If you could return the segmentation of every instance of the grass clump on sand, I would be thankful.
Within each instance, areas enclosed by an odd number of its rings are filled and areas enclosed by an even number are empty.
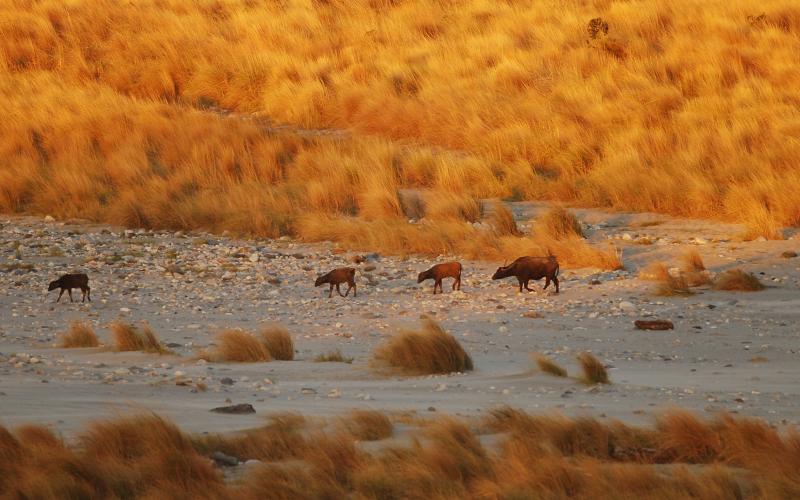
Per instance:
[[[96,334],[90,325],[81,321],[73,321],[70,325],[69,329],[60,336],[58,346],[64,348],[98,347],[99,343]]]
[[[765,287],[754,274],[745,272],[737,268],[725,271],[716,276],[712,284],[713,290],[728,291],[760,291],[765,289]]]
[[[291,337],[287,329],[280,325],[275,324],[264,328],[261,332],[262,342],[274,360],[285,360],[289,361],[294,359],[294,345]]]
[[[387,416],[382,412],[371,410],[354,410],[342,420],[342,425],[346,431],[350,433],[355,438],[362,441],[374,441],[388,438],[392,436],[393,432],[393,425]]]
[[[681,271],[689,286],[701,286],[710,283],[711,279],[700,254],[697,249],[693,248],[685,252],[681,257]]]
[[[453,336],[445,332],[441,326],[431,318],[424,317],[421,330],[402,330],[387,342],[376,349],[375,358],[378,362],[389,367],[411,374],[440,374],[469,371],[473,369],[472,359]]]
[[[202,352],[199,357],[210,361],[251,362],[264,362],[276,360],[294,360],[294,344],[288,331],[281,324],[271,324],[262,329],[259,336],[254,335],[249,332],[239,328],[229,328],[219,333],[216,337],[216,347],[209,351]]]
[[[340,350],[336,349],[323,354],[320,354],[315,357],[313,361],[316,362],[340,362],[350,364],[352,363],[354,358],[344,356]]]
[[[241,329],[234,328],[225,330],[218,334],[216,338],[216,348],[210,355],[210,360],[219,361],[246,362],[260,362],[271,361],[272,357],[268,349],[261,340],[248,332]]]
[[[156,335],[150,327],[145,323],[138,328],[124,322],[119,321],[112,323],[111,328],[114,350],[119,351],[141,351],[153,353],[164,354],[169,352],[159,341]]]
[[[654,292],[657,296],[684,296],[693,295],[686,280],[682,274],[675,276],[671,274],[665,264],[660,262],[653,262],[643,269],[639,274],[640,278],[643,279],[658,282]]]
[[[541,354],[536,353],[532,355],[538,367],[542,372],[547,373],[554,376],[561,377],[567,377],[567,371],[562,367],[553,361],[549,358]]]
[[[595,356],[588,352],[583,352],[577,356],[583,374],[581,381],[587,384],[610,384],[610,382],[606,368]]]

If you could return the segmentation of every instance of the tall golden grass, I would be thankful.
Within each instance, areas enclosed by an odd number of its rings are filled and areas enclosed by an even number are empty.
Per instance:
[[[390,443],[382,447],[358,448],[355,441],[360,438],[339,428],[315,426],[298,415],[276,415],[262,428],[237,433],[187,436],[165,419],[152,415],[136,415],[93,424],[68,445],[43,426],[23,426],[12,431],[0,426],[0,492],[12,498],[346,498],[783,498],[796,498],[800,492],[800,438],[794,429],[782,433],[762,420],[721,415],[708,421],[678,409],[658,416],[655,426],[635,427],[616,421],[529,414],[503,406],[477,422],[441,417],[420,428],[408,428],[408,444]],[[247,467],[240,479],[227,483],[206,457],[220,451],[243,461],[256,458],[264,463]],[[479,440],[480,432],[499,436],[491,449]]]
[[[342,425],[345,430],[358,440],[367,441],[372,441],[384,439],[392,436],[393,432],[393,426],[390,420],[385,414],[375,410],[354,410],[342,419]]]
[[[439,374],[470,371],[474,368],[472,359],[453,336],[444,331],[440,324],[428,317],[424,317],[421,330],[402,330],[392,338],[376,348],[374,356],[378,364],[402,371],[411,374]]]
[[[379,1],[372,0],[259,3],[248,0],[188,3],[175,0],[41,2],[11,2],[0,7],[0,94],[5,118],[0,126],[0,209],[151,227],[203,228],[271,236],[288,233],[315,240],[323,235],[308,219],[378,222],[394,230],[388,249],[409,235],[400,189],[430,190],[429,217],[454,221],[476,218],[474,198],[544,199],[576,204],[724,219],[746,223],[751,234],[780,238],[780,226],[800,223],[800,201],[792,187],[799,184],[800,129],[793,83],[800,74],[794,56],[800,49],[800,7],[792,0],[742,0],[610,2],[606,0],[553,4],[526,0],[443,2],[437,0]],[[436,236],[410,250],[436,252],[451,245],[444,234]],[[239,113],[228,118],[219,108]]]

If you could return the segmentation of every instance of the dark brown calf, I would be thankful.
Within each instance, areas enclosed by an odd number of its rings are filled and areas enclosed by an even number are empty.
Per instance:
[[[429,269],[418,274],[418,283],[421,283],[426,280],[430,279],[434,279],[434,283],[433,294],[435,294],[438,286],[440,293],[443,293],[442,284],[442,280],[447,277],[454,278],[454,281],[452,285],[452,290],[460,290],[462,266],[459,262],[448,262],[435,265]]]
[[[357,292],[357,288],[354,280],[355,272],[354,268],[347,267],[335,269],[317,278],[315,282],[315,287],[321,286],[321,285],[326,283],[330,284],[329,297],[332,297],[332,292],[335,286],[337,292],[340,296],[345,297],[348,295],[351,288],[353,289],[355,298]],[[347,282],[348,288],[344,295],[341,295],[340,284]]]
[[[65,274],[58,279],[50,282],[48,289],[50,291],[60,288],[60,292],[56,302],[59,302],[65,290],[67,291],[71,302],[74,302],[71,293],[71,289],[76,288],[80,288],[82,292],[82,303],[87,299],[91,302],[90,292],[90,288],[88,284],[88,276],[82,273],[80,274]]]
[[[559,282],[558,278],[559,270],[559,265],[555,256],[543,257],[531,257],[527,256],[516,259],[512,264],[498,268],[492,277],[493,280],[501,279],[513,276],[517,278],[519,282],[519,291],[522,292],[523,286],[527,291],[532,291],[528,285],[530,279],[538,280],[544,277],[546,280],[544,287],[545,290],[552,280],[556,288],[556,293],[559,293]]]

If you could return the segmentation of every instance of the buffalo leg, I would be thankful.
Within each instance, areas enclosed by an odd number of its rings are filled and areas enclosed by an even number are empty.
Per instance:
[[[66,289],[61,289],[61,290],[58,297],[56,302],[58,303],[65,290]]]
[[[545,284],[543,288],[543,290],[546,290],[550,283],[550,277],[545,276]]]
[[[554,277],[553,280],[553,282],[556,288],[556,293],[559,293],[559,281],[557,277]]]
[[[347,296],[345,295],[343,295],[340,290],[340,285],[338,282],[336,285],[336,290],[339,295],[343,297]],[[349,292],[349,289],[348,290]]]
[[[353,286],[353,284],[348,282],[348,287],[344,295],[344,297],[347,297],[349,294],[349,292]]]
[[[91,290],[90,287],[87,286],[86,288],[87,296],[88,301],[91,302],[91,298],[90,293]]]
[[[526,280],[525,283],[525,289],[528,291],[535,291],[531,289],[529,287],[529,280]]]
[[[332,293],[334,288],[334,284],[331,283],[330,285],[329,292],[329,298],[332,298]]]
[[[353,281],[352,286],[354,293],[354,299],[357,295],[357,286],[355,282],[354,283]]]
[[[73,298],[71,292],[71,288],[69,289],[67,289],[71,304],[73,302]]]
[[[519,284],[519,293],[522,293],[523,287],[524,280],[518,278]]]

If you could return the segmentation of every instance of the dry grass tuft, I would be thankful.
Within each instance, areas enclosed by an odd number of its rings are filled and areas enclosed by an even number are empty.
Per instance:
[[[653,262],[639,272],[639,278],[659,282],[655,289],[655,294],[661,296],[685,296],[694,294],[689,288],[688,283],[683,275],[673,276],[669,271],[665,264],[658,262]]]
[[[291,337],[288,331],[282,325],[272,325],[262,329],[261,333],[262,341],[267,350],[273,359],[278,360],[294,360],[294,345]]]
[[[192,441],[193,447],[202,454],[209,455],[217,451],[236,457],[241,461],[256,459],[264,461],[275,461],[298,457],[302,454],[308,444],[303,434],[306,424],[305,418],[299,415],[288,413],[269,416],[270,422],[265,426],[240,432],[227,434],[208,434],[193,436]]]
[[[547,357],[541,354],[536,353],[531,356],[536,362],[539,369],[543,372],[559,377],[567,377],[567,371],[563,368]]]
[[[273,360],[270,352],[262,341],[250,333],[240,329],[227,329],[218,334],[216,338],[216,348],[210,356],[211,360],[218,361],[247,362],[263,362]]]
[[[610,382],[605,366],[594,356],[588,352],[583,352],[577,356],[580,365],[583,373],[581,380],[587,384],[609,384]]]
[[[350,364],[353,362],[354,358],[344,356],[339,349],[336,349],[323,354],[320,354],[314,357],[314,362],[340,362]]]
[[[342,419],[342,426],[355,438],[362,441],[373,441],[385,439],[391,437],[393,433],[393,426],[390,420],[385,414],[378,411],[370,410],[357,410],[352,412],[346,417]]]
[[[492,204],[492,211],[488,223],[492,226],[494,233],[498,236],[520,236],[521,234],[517,226],[513,213],[506,205],[498,201]]]
[[[707,270],[697,248],[691,248],[682,255],[681,262],[681,271],[686,280],[688,285],[693,287],[706,285],[711,282],[710,274]]]
[[[738,268],[728,270],[721,273],[713,280],[712,287],[714,290],[729,291],[760,291],[765,289],[765,287],[754,274],[745,272]]]
[[[662,415],[657,419],[658,441],[661,456],[667,456],[670,462],[699,463],[707,463],[718,457],[722,450],[722,444],[719,435],[706,423],[686,411],[673,411]]]
[[[576,216],[571,212],[560,206],[554,206],[548,210],[534,221],[534,232],[538,235],[553,239],[557,241],[579,238],[585,238],[582,226]]]
[[[684,253],[681,258],[682,265],[681,270],[685,273],[706,271],[706,268],[699,252],[696,248],[691,248]]]
[[[124,322],[118,321],[111,324],[112,337],[114,344],[114,350],[119,351],[143,351],[152,353],[165,354],[169,352],[159,341],[157,337],[150,327],[145,322],[138,328]]]
[[[70,325],[69,330],[60,336],[59,341],[59,347],[66,348],[97,347],[99,344],[96,334],[90,325],[84,322],[78,321],[73,321]]]
[[[427,317],[423,319],[421,330],[402,330],[383,345],[378,347],[375,352],[375,359],[382,364],[410,374],[439,374],[469,371],[473,369],[472,359],[464,350],[453,336],[445,332],[441,326],[434,320]]]

